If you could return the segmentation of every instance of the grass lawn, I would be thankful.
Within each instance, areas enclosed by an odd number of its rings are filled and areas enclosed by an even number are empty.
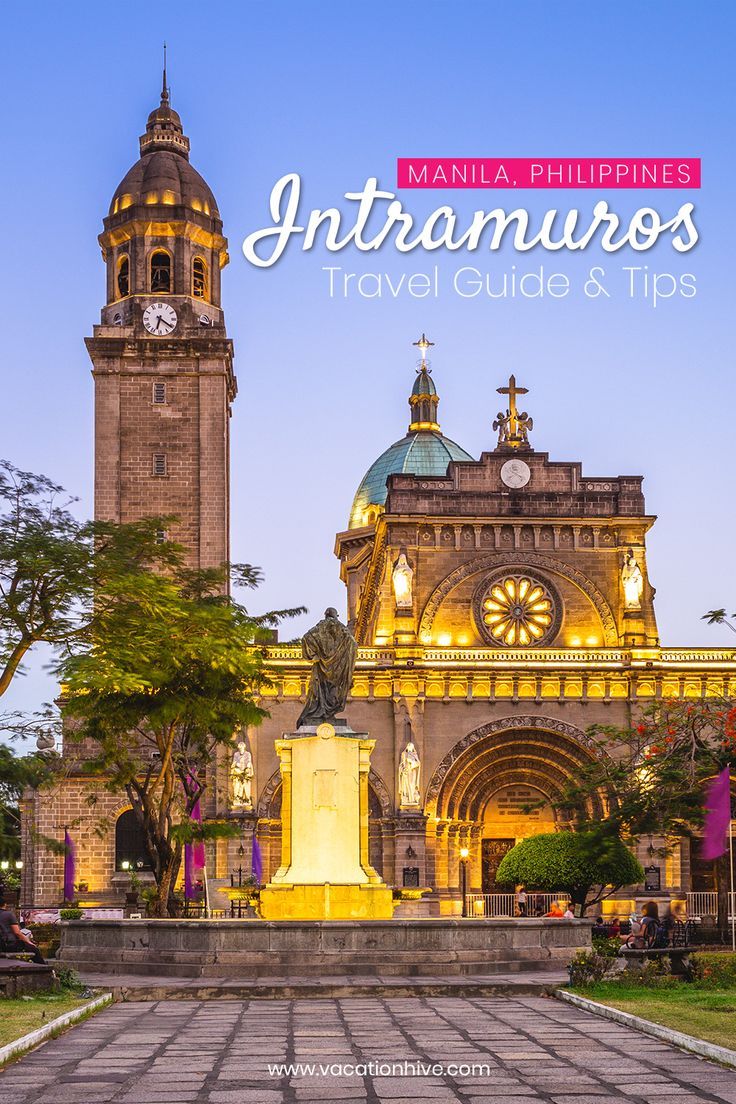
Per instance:
[[[0,1047],[32,1031],[45,1025],[50,1021],[88,1002],[89,998],[82,999],[79,995],[64,992],[33,995],[17,998],[0,998]]]
[[[578,987],[572,990],[580,995],[707,1041],[736,1050],[736,987],[713,989],[700,987],[695,983],[684,983],[668,989],[647,988],[640,985],[604,981],[585,987]]]

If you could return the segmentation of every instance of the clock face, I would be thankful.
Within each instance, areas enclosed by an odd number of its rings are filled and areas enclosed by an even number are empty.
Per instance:
[[[177,315],[175,309],[169,304],[161,302],[156,302],[149,305],[144,312],[143,321],[145,328],[152,334],[156,336],[165,336],[173,332],[177,323]]]
[[[529,482],[531,473],[529,466],[522,460],[518,459],[510,459],[503,464],[500,474],[502,482],[508,487],[514,489],[518,489],[523,487]]]

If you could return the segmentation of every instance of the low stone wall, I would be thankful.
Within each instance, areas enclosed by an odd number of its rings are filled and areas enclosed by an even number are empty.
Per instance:
[[[148,974],[165,976],[242,978],[354,974],[394,976],[441,976],[502,973],[564,967],[576,952],[591,947],[591,922],[586,920],[413,918],[380,921],[143,920],[63,922],[59,959],[76,969],[114,974]]]

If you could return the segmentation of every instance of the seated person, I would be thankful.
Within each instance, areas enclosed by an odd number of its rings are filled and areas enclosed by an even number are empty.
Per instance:
[[[563,914],[563,918],[569,920],[575,919],[575,915],[573,907],[572,902],[568,903],[564,913]]]
[[[665,925],[660,922],[657,902],[649,901],[644,906],[642,920],[642,932],[645,948],[665,947],[669,945],[670,939],[670,934]]]
[[[545,916],[549,918],[562,918],[564,914],[564,909],[559,901],[554,901]]]
[[[608,932],[608,936],[614,938],[618,937],[621,933],[621,925],[618,917],[614,915],[609,922],[607,926]]]
[[[644,935],[641,921],[635,912],[630,915],[630,930],[628,934],[619,936],[622,940],[622,947],[633,949],[644,949],[645,945]]]
[[[0,950],[9,953],[27,952],[33,956],[33,961],[38,964],[46,964],[36,944],[21,931],[16,915],[6,907],[4,899],[0,896]]]

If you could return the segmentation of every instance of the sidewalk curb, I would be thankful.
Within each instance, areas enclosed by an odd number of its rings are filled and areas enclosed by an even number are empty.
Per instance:
[[[0,1049],[0,1067],[10,1060],[19,1057],[52,1037],[58,1032],[70,1026],[87,1017],[89,1013],[97,1011],[113,1002],[113,994],[108,992],[67,1013],[60,1016],[41,1027],[7,1044]]]
[[[552,994],[555,998],[571,1004],[581,1009],[625,1026],[630,1027],[700,1056],[736,1069],[736,1051],[708,1042],[620,1010],[557,988]]]

